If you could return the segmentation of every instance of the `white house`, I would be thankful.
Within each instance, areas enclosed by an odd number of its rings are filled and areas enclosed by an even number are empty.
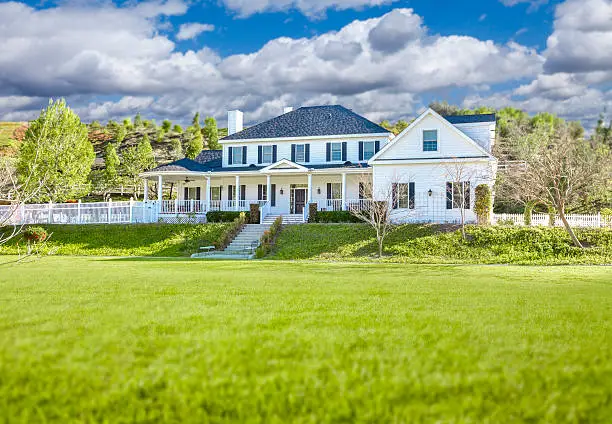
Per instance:
[[[203,216],[208,210],[248,210],[251,203],[259,203],[264,215],[293,215],[296,220],[306,219],[308,203],[317,203],[319,210],[341,210],[355,207],[371,198],[389,201],[393,208],[392,216],[396,221],[443,222],[458,222],[462,205],[469,221],[473,220],[474,189],[480,184],[494,185],[497,161],[491,153],[495,138],[495,115],[480,115],[443,117],[429,108],[398,136],[342,106],[318,106],[284,110],[284,114],[243,130],[243,113],[231,110],[228,114],[228,136],[220,141],[223,150],[202,152],[196,160],[184,159],[159,167],[144,174],[146,194],[149,182],[156,182],[159,192],[163,184],[172,183],[178,188],[179,199],[160,203],[160,217],[189,213]],[[468,202],[457,201],[462,189]]]

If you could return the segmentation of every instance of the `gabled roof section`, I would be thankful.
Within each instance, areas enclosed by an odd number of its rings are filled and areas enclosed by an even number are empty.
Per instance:
[[[261,172],[274,171],[288,172],[297,171],[304,172],[308,171],[308,168],[291,161],[287,159],[283,159],[262,169]]]
[[[160,166],[148,172],[178,172],[182,171],[193,172],[209,172],[222,167],[222,150],[204,150],[193,160],[188,158],[184,158],[168,164]]]
[[[485,156],[494,159],[494,157],[453,124],[431,108],[429,108],[416,119],[405,129],[388,143],[367,162],[371,164],[375,161],[399,141],[408,133],[414,129],[426,117],[431,115],[439,119],[454,131],[458,135],[474,146],[479,151]]]
[[[342,135],[371,134],[389,134],[388,130],[340,105],[303,107],[248,128],[242,131],[221,139],[225,141],[236,140],[291,138]]]
[[[482,123],[485,122],[496,122],[496,114],[476,114],[474,115],[460,115],[444,116],[444,118],[452,124]]]

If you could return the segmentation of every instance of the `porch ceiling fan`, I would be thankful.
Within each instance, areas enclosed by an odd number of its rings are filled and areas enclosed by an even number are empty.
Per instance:
[[[194,181],[196,180],[191,180],[188,178],[186,178],[184,182],[187,184]]]

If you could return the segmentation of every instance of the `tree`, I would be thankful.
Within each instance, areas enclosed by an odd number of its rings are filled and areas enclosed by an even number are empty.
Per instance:
[[[208,148],[211,150],[218,150],[221,148],[218,140],[219,140],[218,132],[217,123],[214,117],[207,117],[205,120],[205,126],[202,131],[204,136],[207,141]]]
[[[203,139],[202,135],[200,131],[197,131],[192,133],[190,138],[187,144],[186,152],[185,153],[186,157],[191,159],[195,159],[200,153],[203,149]]]
[[[172,148],[171,153],[172,157],[176,160],[183,158],[184,156],[182,144],[180,138],[172,138],[171,142],[171,146]]]
[[[120,160],[115,147],[112,143],[108,143],[105,149],[105,160],[104,179],[106,187],[111,188],[115,186],[119,181],[119,172]]]
[[[507,193],[523,203],[536,201],[550,210],[556,210],[575,246],[583,247],[566,219],[566,211],[580,202],[582,198],[603,185],[610,189],[611,161],[612,156],[607,148],[594,148],[582,138],[575,138],[571,126],[560,122],[552,131],[548,125],[538,126],[533,132],[517,131],[511,138],[513,150],[522,162],[505,170],[504,184]]]
[[[201,129],[200,120],[200,116],[199,112],[196,112],[192,120],[192,127],[194,130],[200,131]]]
[[[138,198],[138,188],[142,182],[140,176],[141,173],[149,170],[155,167],[155,160],[152,147],[148,136],[145,134],[137,146],[133,146],[123,151],[120,169],[121,169],[121,173],[129,182],[133,189],[133,194],[134,198]]]
[[[114,134],[115,141],[119,144],[123,142],[127,134],[127,131],[125,125],[117,125],[115,129]]]
[[[170,131],[172,127],[172,122],[166,119],[167,120],[164,120],[161,127],[164,132],[170,132]]]
[[[175,124],[172,129],[172,131],[178,134],[179,134],[183,133],[183,129],[179,124]]]
[[[141,128],[143,125],[143,121],[140,113],[137,113],[137,114],[134,119],[134,125],[133,123],[134,128]]]
[[[88,138],[87,126],[81,122],[77,114],[70,109],[63,99],[55,102],[51,101],[47,109],[43,110],[38,118],[30,124],[20,149],[17,167],[17,173],[22,189],[30,193],[37,192],[30,200],[41,202],[53,201],[59,202],[89,194],[90,186],[88,178],[95,156],[93,147]],[[42,180],[43,186],[39,187]]]

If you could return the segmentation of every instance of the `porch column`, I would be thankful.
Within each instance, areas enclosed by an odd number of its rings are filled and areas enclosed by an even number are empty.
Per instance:
[[[308,173],[308,181],[307,200],[307,205],[311,203],[312,201],[312,173]]]
[[[148,185],[148,179],[145,178],[144,181],[144,192],[143,196],[144,198],[144,202],[146,202],[149,200],[148,197],[149,186]]]
[[[266,201],[271,203],[272,195],[271,190],[272,192],[271,185],[271,175],[267,175],[266,178],[266,187],[267,185],[266,192],[267,194]]]
[[[163,190],[163,179],[162,175],[158,175],[158,191],[157,195],[158,199],[158,210],[160,214],[162,211]]]
[[[239,205],[241,199],[240,198],[240,176],[238,175],[236,175],[235,180],[235,189],[236,195],[235,197],[236,201],[235,206],[235,210],[238,211],[240,210]]]
[[[208,175],[206,178],[206,190],[205,194],[206,204],[206,211],[210,211],[211,201],[210,194],[211,196],[211,179]]]
[[[346,187],[347,182],[346,173],[342,173],[342,210],[346,210],[346,201],[347,185]]]

